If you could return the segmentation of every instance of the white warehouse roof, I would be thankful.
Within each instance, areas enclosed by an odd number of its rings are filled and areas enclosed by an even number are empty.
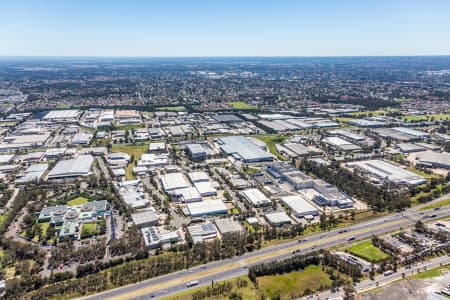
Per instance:
[[[48,174],[48,178],[58,178],[80,176],[86,176],[90,174],[89,170],[90,170],[92,164],[94,159],[91,155],[81,155],[74,159],[64,160],[60,160],[55,166]]]
[[[187,208],[189,213],[192,217],[199,217],[208,215],[221,214],[225,214],[227,213],[227,209],[224,203],[220,200],[205,200],[205,201],[190,203],[187,204]]]
[[[318,209],[316,208],[300,195],[292,195],[290,196],[283,197],[282,196],[281,201],[287,205],[297,217],[300,217],[308,215],[318,215]]]
[[[166,192],[178,189],[190,187],[190,185],[187,181],[185,177],[182,173],[167,173],[169,174],[160,175],[160,180],[163,187]]]
[[[266,205],[271,203],[271,202],[260,190],[255,188],[251,188],[243,191],[240,193],[254,206],[261,206]]]

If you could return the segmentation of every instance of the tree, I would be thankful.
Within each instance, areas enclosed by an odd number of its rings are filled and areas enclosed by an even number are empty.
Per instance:
[[[356,292],[352,283],[350,283],[345,286],[344,287],[344,300],[354,300],[355,298],[355,294]]]

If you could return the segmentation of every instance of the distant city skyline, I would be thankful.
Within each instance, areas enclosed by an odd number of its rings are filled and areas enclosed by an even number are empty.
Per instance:
[[[18,0],[0,3],[0,56],[63,56],[118,57],[186,57],[257,56],[385,56],[450,55],[450,1],[442,0],[421,1],[417,0],[343,1],[266,1],[262,0],[194,1],[144,1],[132,0],[126,1]]]

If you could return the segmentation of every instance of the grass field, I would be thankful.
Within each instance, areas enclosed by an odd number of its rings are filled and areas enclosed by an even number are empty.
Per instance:
[[[144,144],[144,145],[137,146],[123,145],[113,145],[112,150],[112,152],[123,152],[129,154],[129,155],[134,157],[135,160],[141,159],[140,158],[142,154],[147,152],[148,148],[148,144]],[[134,165],[134,161],[133,161],[128,164],[128,165],[126,169],[126,178],[129,179],[134,179],[135,177],[132,172],[132,169]]]
[[[409,122],[412,122],[429,121],[433,119],[437,121],[448,120],[450,119],[450,114],[432,114],[430,115],[414,115],[404,116],[403,115],[402,120]]]
[[[156,109],[162,111],[167,111],[180,112],[187,111],[186,107],[184,106],[169,106],[165,107],[160,107]]]
[[[271,153],[280,160],[286,161],[285,160],[287,159],[279,153],[276,148],[275,145],[276,144],[282,143],[285,139],[286,138],[282,135],[261,135],[259,136],[253,136],[256,138],[266,143],[267,147],[270,152]]]
[[[383,260],[389,258],[389,255],[385,253],[378,248],[374,246],[370,240],[368,241],[362,242],[352,246],[348,248],[348,252],[349,252],[354,255],[362,258],[370,262],[378,262]]]
[[[442,271],[444,270],[448,270],[449,266],[442,266],[444,267],[439,267],[427,270],[423,272],[411,276],[411,278],[420,279],[427,279],[440,276],[443,275]]]
[[[87,199],[83,197],[78,197],[73,199],[69,201],[68,200],[68,205],[73,206],[83,204],[88,202],[88,199]]]
[[[240,110],[251,110],[258,109],[258,107],[253,105],[251,105],[241,101],[232,101],[234,102],[229,102],[229,104],[233,109]]]
[[[298,297],[303,295],[306,289],[314,291],[319,289],[319,287],[331,287],[332,282],[328,274],[321,270],[321,266],[309,266],[304,269],[306,270],[279,275],[269,276],[265,276],[258,278],[259,287],[266,297],[273,298],[277,297],[279,295],[281,299],[289,299]]]
[[[98,234],[97,223],[84,223],[82,226],[81,234],[81,238],[89,237],[94,235]]]
[[[126,125],[118,125],[113,127],[113,130],[126,130],[131,131],[133,129],[143,128],[145,126],[142,124],[130,124]]]

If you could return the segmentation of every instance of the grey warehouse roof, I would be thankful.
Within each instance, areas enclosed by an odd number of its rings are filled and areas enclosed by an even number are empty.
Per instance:
[[[248,139],[242,136],[230,136],[228,137],[224,137],[219,139],[220,148],[229,155],[236,155],[246,162],[270,161],[273,160],[273,156],[269,153],[261,149],[253,143]]]

